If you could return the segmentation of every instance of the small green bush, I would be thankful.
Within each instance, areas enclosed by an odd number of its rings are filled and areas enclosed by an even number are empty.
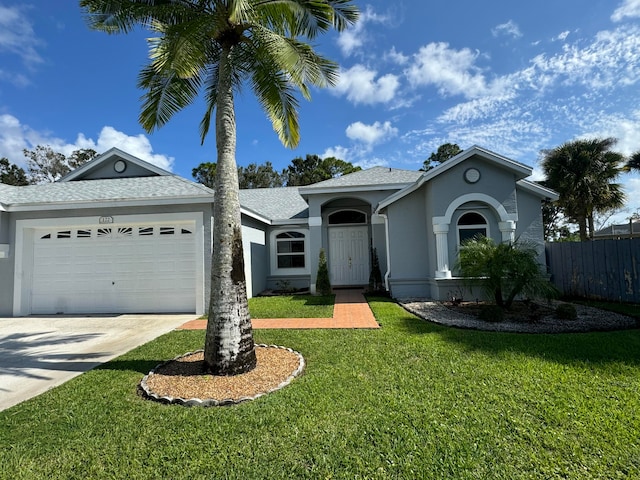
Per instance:
[[[320,249],[319,256],[319,263],[316,282],[316,290],[322,295],[331,295],[331,287],[325,252],[324,249]]]
[[[574,305],[569,303],[564,303],[557,306],[555,310],[555,314],[558,319],[569,320],[577,320],[577,313],[576,309]]]
[[[504,321],[504,310],[497,305],[483,305],[478,314],[478,319],[488,322],[492,322],[496,323]]]

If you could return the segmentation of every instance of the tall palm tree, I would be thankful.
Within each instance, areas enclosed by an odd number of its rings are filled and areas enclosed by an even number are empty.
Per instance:
[[[624,156],[611,150],[617,139],[607,138],[602,139],[578,140],[566,143],[546,153],[542,161],[542,167],[547,178],[546,184],[559,193],[558,204],[566,217],[578,224],[581,241],[593,238],[594,230],[594,215],[624,206],[624,195],[621,185],[615,181],[621,172],[621,166]]]
[[[249,371],[255,367],[256,360],[246,292],[242,251],[240,210],[236,161],[236,129],[234,94],[247,85],[251,87],[283,144],[294,148],[299,142],[298,102],[294,94],[298,91],[309,100],[311,85],[323,87],[335,84],[338,73],[337,64],[319,55],[305,42],[332,28],[342,30],[357,20],[358,10],[351,0],[79,0],[90,28],[110,33],[126,33],[141,24],[157,36],[149,40],[151,62],[139,73],[139,86],[145,90],[139,121],[148,132],[161,127],[176,113],[192,103],[202,91],[206,106],[200,126],[201,142],[207,136],[214,111],[217,157],[213,232],[214,242],[211,277],[211,293],[205,347],[205,366],[215,375],[233,375]]]
[[[636,151],[638,152],[633,153],[623,168],[624,171],[629,172],[633,170],[640,172],[640,151]]]

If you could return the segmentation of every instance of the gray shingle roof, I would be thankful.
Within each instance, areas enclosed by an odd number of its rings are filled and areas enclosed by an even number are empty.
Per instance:
[[[66,182],[57,182],[46,184],[7,188],[3,185],[0,189],[0,202],[6,205],[32,205],[43,204],[96,202],[114,200],[145,200],[169,198],[186,198],[201,197],[203,202],[213,202],[213,191],[205,186],[195,183],[174,175],[167,176],[142,177]]]
[[[300,195],[297,187],[284,187],[282,188],[271,188],[249,189],[240,191],[240,202],[243,208],[247,209],[263,217],[273,220],[281,220],[303,218],[308,218],[308,205]]]
[[[359,171],[300,188],[302,192],[319,189],[366,186],[393,186],[410,184],[418,180],[425,172],[395,169],[380,166],[364,170]]]

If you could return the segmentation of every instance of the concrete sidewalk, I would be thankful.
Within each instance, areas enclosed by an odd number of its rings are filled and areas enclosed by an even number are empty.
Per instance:
[[[0,410],[3,410],[61,384],[78,375],[129,351],[136,347],[176,328],[192,319],[195,315],[173,315],[151,314],[147,315],[78,316],[40,316],[9,318],[0,318]]]
[[[284,318],[262,319],[252,319],[252,325],[254,329],[375,329],[380,328],[363,294],[361,289],[339,289],[334,291],[335,297],[334,313],[332,318]],[[199,319],[185,323],[179,329],[206,329],[207,319]]]

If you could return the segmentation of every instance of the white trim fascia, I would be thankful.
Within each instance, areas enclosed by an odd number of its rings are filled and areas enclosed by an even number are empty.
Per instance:
[[[267,225],[271,225],[273,221],[251,210],[241,206],[241,214],[259,221]]]
[[[173,198],[161,198],[133,200],[111,200],[84,202],[33,203],[29,204],[9,205],[6,211],[11,212],[38,211],[65,210],[76,209],[107,208],[144,206],[169,205],[198,204],[209,204],[213,203],[211,198],[205,197],[175,197]]]
[[[524,179],[516,181],[516,185],[534,194],[543,198],[552,200],[553,201],[557,201],[559,198],[559,194],[556,192],[535,182]]]
[[[97,165],[107,161],[113,157],[117,156],[159,175],[165,176],[174,174],[121,150],[116,147],[112,147],[112,148],[64,176],[57,181],[60,182],[65,182],[76,179],[92,169]]]
[[[302,186],[299,190],[300,195],[304,198],[309,195],[322,194],[338,194],[358,192],[363,192],[389,190],[401,190],[411,183],[396,183],[394,184],[388,183],[386,184],[372,184],[335,187],[322,187],[316,188],[310,187],[303,190]]]
[[[270,225],[275,226],[285,226],[289,225],[302,226],[307,226],[309,225],[308,218],[303,218],[299,219],[284,219],[272,220],[270,224]]]

